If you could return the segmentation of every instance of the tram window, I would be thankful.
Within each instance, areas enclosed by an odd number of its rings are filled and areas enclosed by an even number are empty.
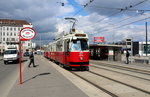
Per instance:
[[[77,51],[84,50],[88,50],[88,45],[86,40],[73,40],[73,41],[71,45],[71,51]]]
[[[86,40],[81,40],[81,49],[84,50],[88,50],[88,45]]]
[[[71,51],[77,51],[81,50],[80,43],[80,41],[73,41],[73,42],[71,46]]]
[[[69,52],[69,40],[65,40],[64,43],[64,50],[65,52]]]
[[[77,43],[77,41],[73,41],[73,43]]]

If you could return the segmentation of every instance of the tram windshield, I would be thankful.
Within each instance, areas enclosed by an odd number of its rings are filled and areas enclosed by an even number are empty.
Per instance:
[[[71,44],[71,51],[75,51],[88,50],[88,47],[87,40],[73,40]]]

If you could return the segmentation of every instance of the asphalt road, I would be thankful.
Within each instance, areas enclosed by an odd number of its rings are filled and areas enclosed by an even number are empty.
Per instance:
[[[9,90],[13,84],[16,80],[17,76],[18,78],[19,71],[18,66],[20,65],[17,63],[10,63],[6,65],[4,64],[3,59],[2,61],[0,56],[0,97],[6,97],[6,96],[9,91]],[[23,62],[25,62],[26,59],[27,61],[27,58],[26,58],[22,60],[24,61]]]

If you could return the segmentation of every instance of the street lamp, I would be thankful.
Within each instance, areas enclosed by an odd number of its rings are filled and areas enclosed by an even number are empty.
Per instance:
[[[41,33],[40,35],[40,53],[41,51]]]
[[[145,24],[146,36],[146,43],[145,47],[146,57],[147,55],[147,38],[148,40],[147,33],[147,22],[146,20]]]
[[[148,36],[147,38],[148,34],[147,25],[147,19],[145,22],[145,33],[146,31],[145,35],[146,33],[145,38],[146,43],[145,46],[145,51],[147,57],[147,46],[148,48],[147,44]],[[137,10],[136,12],[142,15],[148,15],[144,13],[146,11],[142,10]]]
[[[59,3],[62,5],[60,6],[64,6],[66,4],[62,2],[56,2]]]

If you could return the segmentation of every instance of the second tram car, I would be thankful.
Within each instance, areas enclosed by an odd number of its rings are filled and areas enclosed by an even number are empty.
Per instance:
[[[86,70],[89,70],[89,46],[87,33],[86,35],[84,32],[78,31],[74,29],[72,29],[72,31],[68,34],[64,35],[60,37],[56,38],[54,42],[50,43],[49,44],[47,48],[44,53],[44,56],[58,63],[59,64],[60,64],[65,67],[72,68],[82,68]]]

